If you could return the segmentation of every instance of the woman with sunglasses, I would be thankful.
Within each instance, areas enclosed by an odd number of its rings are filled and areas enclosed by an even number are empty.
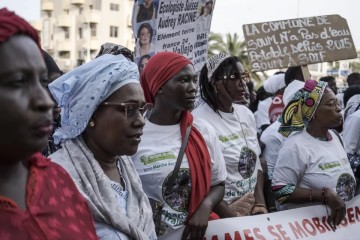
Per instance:
[[[191,61],[178,53],[170,52],[160,52],[151,58],[142,72],[141,81],[146,101],[154,104],[144,128],[144,134],[137,153],[132,158],[142,181],[144,190],[153,204],[155,224],[158,235],[162,236],[184,225],[183,239],[200,239],[205,233],[210,215],[213,209],[222,199],[224,192],[223,182],[226,177],[225,166],[218,141],[215,136],[211,127],[203,121],[192,116],[190,112],[194,107],[196,92],[196,75]],[[190,130],[187,143],[183,143],[187,130]],[[181,146],[185,146],[183,156],[178,159],[181,150]],[[178,162],[180,167],[176,168]]]
[[[261,152],[257,138],[255,121],[252,112],[245,106],[241,103],[248,100],[249,96],[246,84],[249,78],[239,60],[235,57],[225,53],[221,53],[210,57],[202,69],[200,75],[200,93],[204,103],[198,106],[193,112],[194,116],[200,117],[214,127],[217,137],[221,143],[222,152],[224,157],[228,176],[225,182],[225,192],[224,199],[218,207],[221,213],[220,217],[233,217],[254,214],[267,213],[263,192],[263,179],[259,156]]]
[[[77,186],[88,202],[95,221],[96,232],[100,239],[156,239],[151,209],[148,199],[144,193],[138,176],[131,160],[127,155],[132,155],[137,151],[144,124],[143,113],[148,108],[139,81],[139,76],[136,64],[132,62],[121,54],[117,55],[104,54],[64,75],[49,85],[50,90],[62,110],[61,126],[54,134],[55,143],[62,141],[62,149],[52,154],[50,158],[65,168],[72,177]]]

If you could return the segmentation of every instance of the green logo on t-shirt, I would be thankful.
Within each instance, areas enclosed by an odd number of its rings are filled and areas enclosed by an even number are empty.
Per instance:
[[[140,157],[141,162],[145,165],[153,163],[159,161],[169,159],[175,159],[176,157],[173,152],[169,151],[167,152],[165,152],[151,155],[147,156],[144,155]]]
[[[219,140],[224,143],[228,142],[229,141],[235,140],[240,138],[239,134],[235,133],[227,136],[220,135],[219,137]]]
[[[332,162],[323,164],[319,164],[319,168],[325,171],[326,170],[337,167],[340,167],[341,165],[339,161],[336,161]]]

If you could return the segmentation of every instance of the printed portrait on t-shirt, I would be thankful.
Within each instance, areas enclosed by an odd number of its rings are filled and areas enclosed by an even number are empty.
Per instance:
[[[188,211],[188,208],[191,190],[190,172],[189,169],[187,169],[181,168],[178,173],[173,183],[172,182],[172,186],[168,187],[168,191],[167,192],[165,191],[167,182],[168,182],[172,174],[172,172],[167,176],[163,184],[162,189],[163,198],[168,205],[174,210],[179,212],[183,212]]]
[[[355,193],[356,185],[355,180],[351,175],[347,173],[342,173],[338,179],[336,187],[336,191],[338,196],[345,202],[350,200],[354,197]]]
[[[239,172],[241,176],[245,179],[251,177],[254,171],[256,163],[256,158],[257,160],[256,154],[253,150],[246,147],[243,147],[241,150],[238,167]]]

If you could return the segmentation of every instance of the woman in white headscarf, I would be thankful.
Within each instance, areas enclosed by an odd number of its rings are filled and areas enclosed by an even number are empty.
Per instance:
[[[126,155],[134,154],[137,150],[144,124],[143,113],[147,107],[139,81],[139,76],[136,64],[130,61],[122,55],[113,55],[105,54],[88,63],[81,66],[59,78],[49,85],[49,89],[61,108],[62,113],[61,126],[54,134],[55,142],[62,141],[62,149],[51,155],[51,159],[65,168],[72,177],[76,185],[87,201],[94,217],[97,235],[102,239],[156,239],[151,208],[148,200],[142,189],[141,183],[131,160]]]

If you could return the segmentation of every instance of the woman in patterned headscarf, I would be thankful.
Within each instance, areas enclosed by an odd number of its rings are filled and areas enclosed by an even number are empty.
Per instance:
[[[36,31],[23,19],[6,9],[0,9],[0,109],[1,113],[0,124],[0,239],[97,239],[95,232],[93,220],[88,206],[74,184],[71,178],[62,167],[44,158],[39,152],[47,145],[48,137],[52,131],[53,103],[45,88],[48,81],[48,76]]]
[[[147,107],[140,84],[137,65],[121,54],[117,55],[105,54],[62,76],[49,85],[49,89],[61,108],[61,127],[57,129],[54,135],[55,143],[62,142],[62,148],[48,157],[65,168],[72,177],[77,186],[88,202],[95,221],[96,232],[100,239],[123,239],[151,240],[156,239],[150,204],[143,190],[138,176],[131,160],[126,156],[134,154],[137,150],[144,124],[143,114]]]
[[[323,204],[331,209],[330,221],[334,228],[344,219],[346,207],[344,201],[348,201],[354,196],[355,190],[355,179],[340,138],[335,131],[329,130],[341,124],[342,120],[341,110],[338,104],[335,94],[327,86],[326,82],[317,82],[313,80],[307,80],[305,84],[304,88],[297,92],[293,98],[284,110],[281,119],[282,123],[278,131],[288,138],[283,145],[281,149],[274,169],[272,182],[273,190],[278,201],[286,209],[294,208],[309,205]],[[297,132],[288,137],[293,131]]]
[[[141,81],[146,101],[155,104],[144,127],[144,134],[137,153],[132,157],[143,184],[144,190],[155,206],[161,206],[159,220],[155,223],[159,235],[163,235],[186,224],[183,236],[187,239],[188,235],[193,239],[200,239],[205,233],[211,211],[222,199],[224,192],[223,180],[227,177],[223,158],[219,144],[211,126],[197,118],[193,118],[190,112],[194,107],[196,91],[196,75],[192,64],[189,59],[179,54],[171,52],[161,52],[151,58],[142,72]],[[184,136],[186,135],[187,129],[191,129],[183,158],[179,159],[180,167],[175,179],[171,178]],[[173,179],[171,183],[175,186],[168,191],[169,179]]]

